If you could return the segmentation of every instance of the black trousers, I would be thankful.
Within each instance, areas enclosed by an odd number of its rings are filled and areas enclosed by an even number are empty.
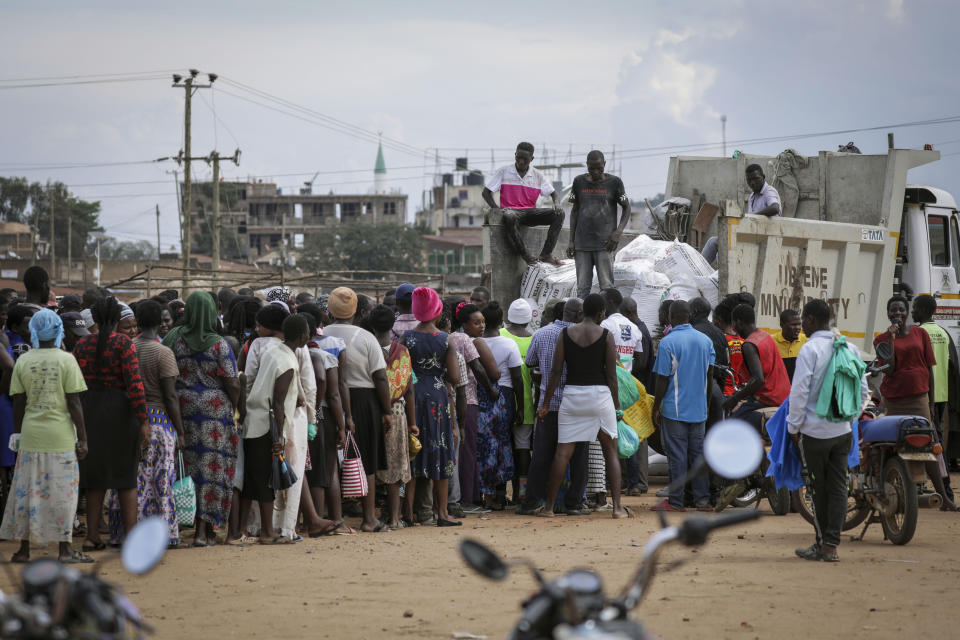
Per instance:
[[[524,257],[530,255],[520,235],[518,227],[550,226],[540,255],[551,255],[557,243],[566,214],[547,208],[522,210],[505,209],[503,213],[503,224],[509,240],[518,254]]]
[[[800,453],[809,476],[809,489],[812,495],[817,543],[821,545],[839,546],[847,509],[847,486],[848,466],[847,461],[852,445],[852,432],[832,438],[820,439],[803,434],[799,435]]]
[[[549,411],[542,420],[538,420],[535,426],[530,464],[523,507],[529,509],[536,507],[545,497],[550,471],[556,451],[558,438],[558,411]],[[571,484],[565,496],[564,505],[567,509],[580,509],[587,482],[588,458],[588,443],[577,443],[570,464]]]

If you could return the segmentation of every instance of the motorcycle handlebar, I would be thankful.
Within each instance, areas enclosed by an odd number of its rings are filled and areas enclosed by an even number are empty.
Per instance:
[[[549,616],[553,605],[553,599],[549,593],[541,592],[535,596],[525,608],[522,616],[516,627],[517,630],[521,635],[517,637],[525,637],[532,630],[541,626],[547,616]]]
[[[677,539],[686,546],[696,546],[704,543],[709,533],[716,529],[731,526],[756,519],[760,517],[760,513],[753,509],[731,512],[711,518],[699,517],[687,518],[679,528]]]

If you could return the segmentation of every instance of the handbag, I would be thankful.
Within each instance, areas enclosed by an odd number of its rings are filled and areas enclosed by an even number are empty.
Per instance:
[[[420,452],[422,448],[422,444],[416,435],[410,434],[409,439],[409,443],[408,447],[409,451],[409,456],[411,460]]]
[[[178,524],[186,526],[192,526],[194,522],[197,508],[196,491],[195,485],[191,476],[185,474],[182,459],[182,452],[178,452],[178,463],[180,479],[173,484],[172,489],[176,510],[176,515]]]
[[[341,493],[343,498],[353,498],[366,496],[368,492],[367,478],[359,451],[352,432],[348,431],[344,448],[345,454],[341,469]],[[354,457],[348,458],[347,453],[352,453]]]

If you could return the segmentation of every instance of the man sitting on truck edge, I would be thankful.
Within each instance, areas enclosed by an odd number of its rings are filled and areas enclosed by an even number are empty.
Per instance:
[[[784,363],[789,378],[792,384],[797,357],[802,346],[807,341],[807,337],[801,330],[801,318],[799,313],[792,309],[787,309],[780,313],[780,321],[781,331],[772,334]]]
[[[724,400],[724,410],[730,411],[743,401],[742,405],[733,412],[732,417],[739,418],[751,423],[759,432],[761,424],[761,417],[757,410],[766,407],[779,407],[790,393],[791,384],[775,341],[769,334],[757,328],[754,309],[746,304],[740,304],[733,310],[732,317],[734,329],[744,340],[742,347],[743,364],[738,374],[741,381],[746,381],[743,387]]]
[[[482,197],[491,208],[503,210],[503,223],[507,236],[514,248],[529,265],[541,260],[559,267],[560,262],[552,253],[561,232],[565,215],[561,207],[560,197],[549,180],[530,164],[534,158],[534,146],[527,142],[520,142],[516,148],[514,165],[500,167],[488,179],[482,192]],[[547,225],[550,229],[538,259],[528,252],[518,230],[518,225],[529,227]],[[553,210],[534,210],[540,195],[553,197]],[[500,191],[500,204],[496,202],[492,195],[494,191]]]
[[[748,202],[748,214],[763,215],[769,217],[780,216],[782,212],[780,196],[776,190],[766,182],[764,172],[759,164],[751,164],[746,169],[746,180],[753,192],[750,196]]]
[[[566,255],[575,259],[578,297],[584,298],[591,290],[594,267],[596,270],[601,290],[610,289],[614,283],[611,253],[616,250],[623,232],[630,219],[630,204],[620,177],[605,173],[605,158],[600,150],[592,150],[586,155],[587,173],[577,176],[573,181],[569,199],[573,206],[571,211],[570,240]],[[622,210],[619,226],[616,217],[618,203]]]

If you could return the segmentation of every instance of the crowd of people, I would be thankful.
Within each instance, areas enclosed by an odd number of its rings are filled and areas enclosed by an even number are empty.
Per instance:
[[[834,346],[829,307],[819,300],[780,315],[781,331],[771,335],[757,327],[753,296],[745,292],[726,296],[714,307],[705,298],[661,303],[658,327],[647,327],[637,316],[636,302],[613,288],[548,303],[539,328],[532,330],[533,310],[524,299],[496,301],[483,286],[464,297],[402,283],[382,304],[343,286],[318,299],[283,288],[195,291],[182,302],[175,290],[126,304],[99,288],[55,299],[44,269],[32,266],[23,276],[24,294],[0,290],[0,477],[0,538],[21,542],[12,561],[28,561],[31,546],[57,542],[62,562],[92,562],[94,553],[121,542],[136,522],[152,515],[166,519],[171,547],[185,546],[173,491],[180,465],[196,486],[196,512],[191,547],[225,544],[290,544],[308,537],[386,532],[412,526],[457,527],[467,516],[505,510],[546,517],[587,515],[598,510],[618,519],[635,516],[620,498],[647,492],[648,443],[621,459],[617,441],[623,418],[617,375],[627,371],[652,397],[652,417],[673,478],[681,478],[701,455],[706,429],[729,416],[760,425],[762,409],[791,401],[788,425],[809,468],[819,470],[812,492],[818,521],[816,544],[797,553],[808,559],[836,560],[838,487],[823,483],[836,475],[836,462],[852,445],[849,423],[825,423],[816,416],[816,397]],[[948,338],[932,319],[937,303],[928,295],[913,300],[913,325],[906,322],[911,302],[897,295],[887,303],[891,327],[875,341],[889,341],[893,351],[881,390],[887,414],[922,415],[941,428],[945,409]],[[706,476],[697,476],[686,491],[675,483],[652,508],[659,511],[712,510],[738,496],[739,486],[713,487]],[[947,510],[955,509],[945,467],[934,463],[926,469]],[[342,462],[358,457],[361,463],[348,491],[341,484]],[[296,481],[279,488],[273,468],[280,457]],[[356,479],[368,489],[354,493]],[[344,516],[358,517],[355,530]]]

